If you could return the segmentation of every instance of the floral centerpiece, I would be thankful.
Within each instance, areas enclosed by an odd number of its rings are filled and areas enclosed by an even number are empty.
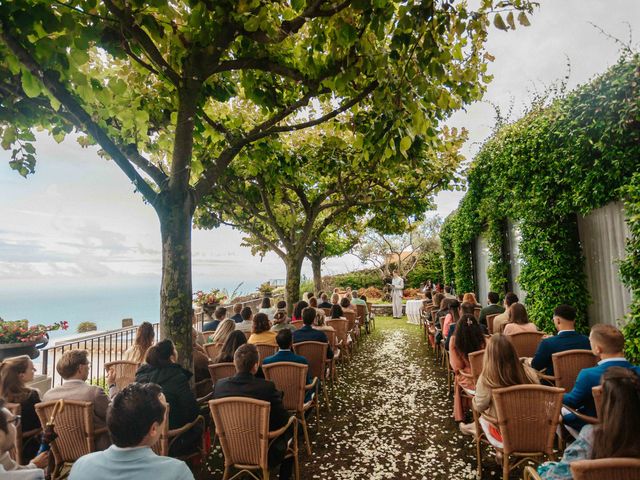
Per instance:
[[[64,321],[55,323],[49,326],[39,325],[29,326],[27,320],[11,321],[5,321],[0,318],[0,360],[10,357],[24,354],[28,355],[32,358],[36,358],[39,354],[37,348],[45,346],[48,342],[47,333],[51,331],[68,329],[68,322]]]
[[[270,283],[271,282],[265,282],[260,285],[260,286],[258,290],[264,296],[269,297],[273,294],[274,288]]]
[[[195,304],[203,308],[204,311],[209,314],[213,313],[213,312],[218,305],[226,301],[228,297],[225,292],[218,289],[213,289],[209,292],[197,291],[194,295],[194,304]]]

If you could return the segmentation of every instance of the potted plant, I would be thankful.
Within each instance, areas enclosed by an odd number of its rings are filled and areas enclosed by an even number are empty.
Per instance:
[[[222,302],[226,301],[227,297],[225,293],[218,289],[213,289],[209,292],[197,291],[194,295],[194,303],[202,308],[207,315],[212,315],[215,310]]]
[[[27,355],[34,360],[39,356],[39,349],[47,345],[48,341],[48,332],[61,329],[65,331],[68,327],[68,322],[62,321],[49,326],[41,325],[37,325],[29,327],[27,320],[11,321],[5,321],[0,318],[0,361],[12,357],[23,355]]]
[[[265,297],[271,297],[273,293],[274,289],[274,287],[269,283],[271,282],[265,282],[260,285],[259,289],[258,289],[261,295]]]

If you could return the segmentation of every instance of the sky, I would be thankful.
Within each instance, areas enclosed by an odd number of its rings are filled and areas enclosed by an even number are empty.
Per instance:
[[[8,167],[9,153],[0,150],[0,290],[25,290],[48,292],[61,288],[120,286],[159,282],[161,261],[159,224],[153,208],[147,205],[115,164],[98,157],[96,148],[82,148],[71,138],[58,145],[45,133],[39,133],[37,142],[38,160],[35,174],[25,180]],[[488,70],[494,77],[482,102],[477,102],[449,118],[449,125],[467,128],[470,137],[464,148],[464,153],[469,161],[490,132],[494,121],[493,103],[505,111],[512,107],[512,119],[516,119],[535,93],[569,75],[567,87],[572,88],[603,72],[617,60],[621,46],[593,26],[595,24],[612,36],[628,42],[630,31],[640,37],[640,0],[541,0],[541,6],[530,18],[532,26],[507,32],[491,29],[486,49],[495,57]],[[193,231],[193,276],[195,289],[231,288],[244,281],[239,290],[248,292],[267,279],[284,279],[285,269],[281,260],[272,254],[262,259],[252,256],[249,249],[241,246],[242,234],[225,226],[213,231]],[[324,274],[339,273],[360,267],[359,260],[349,255],[324,262]],[[444,217],[456,207],[463,192],[444,192],[436,197],[436,213]],[[311,277],[310,264],[305,264],[302,272]]]

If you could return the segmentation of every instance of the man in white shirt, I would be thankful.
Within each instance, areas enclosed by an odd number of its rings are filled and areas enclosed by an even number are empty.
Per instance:
[[[107,411],[110,400],[118,391],[115,385],[116,373],[112,370],[107,373],[107,380],[109,387],[109,398],[101,387],[85,383],[89,375],[90,365],[87,350],[71,350],[64,353],[56,365],[57,372],[64,380],[63,384],[48,391],[43,396],[44,402],[62,399],[68,400],[92,402],[94,411],[94,429],[105,427]],[[96,437],[96,446],[97,450],[103,450],[111,444],[108,434],[105,433]]]
[[[114,444],[105,451],[92,453],[82,457],[74,463],[69,476],[69,480],[111,480],[115,479],[156,480],[194,480],[193,475],[185,463],[176,459],[156,455],[151,448],[160,438],[166,407],[166,402],[159,386],[152,383],[143,384],[132,383],[115,396],[107,415],[107,426]]]
[[[250,307],[244,307],[241,312],[241,314],[243,321],[236,324],[236,330],[239,330],[243,332],[252,332],[253,323],[252,321],[253,313]]]

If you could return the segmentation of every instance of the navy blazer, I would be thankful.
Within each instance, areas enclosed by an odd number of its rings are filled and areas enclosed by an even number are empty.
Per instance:
[[[573,331],[561,331],[553,337],[546,338],[541,341],[533,358],[531,364],[533,368],[539,371],[546,369],[545,374],[553,376],[554,374],[552,360],[552,354],[574,349],[591,350],[590,342],[588,337]]]
[[[640,376],[640,367],[635,366],[626,360],[613,360],[611,361],[599,362],[597,366],[581,370],[577,377],[576,382],[571,392],[564,394],[563,399],[564,404],[577,410],[581,413],[594,417],[596,416],[596,412],[594,400],[592,394],[592,388],[596,386],[600,385],[603,374],[611,367],[621,367],[633,369],[636,374]]]
[[[303,342],[312,341],[328,343],[328,339],[325,333],[322,331],[314,329],[309,325],[305,325],[297,330],[293,331],[293,343],[299,343]],[[327,351],[327,358],[329,359],[333,358],[333,352],[329,344]]]
[[[269,430],[273,431],[282,427],[287,423],[289,416],[282,403],[282,392],[277,390],[274,383],[254,376],[250,373],[239,373],[234,376],[220,380],[214,385],[213,398],[217,399],[234,396],[247,397],[270,402],[271,406],[270,411]]]
[[[240,313],[238,313],[229,318],[231,318],[236,323],[242,323],[243,321],[243,319]]]
[[[275,354],[265,358],[262,363],[264,365],[280,362],[290,362],[308,365],[308,361],[305,357],[298,355],[294,353],[290,350],[280,350]],[[311,374],[307,370],[307,384],[310,384],[312,380]]]

